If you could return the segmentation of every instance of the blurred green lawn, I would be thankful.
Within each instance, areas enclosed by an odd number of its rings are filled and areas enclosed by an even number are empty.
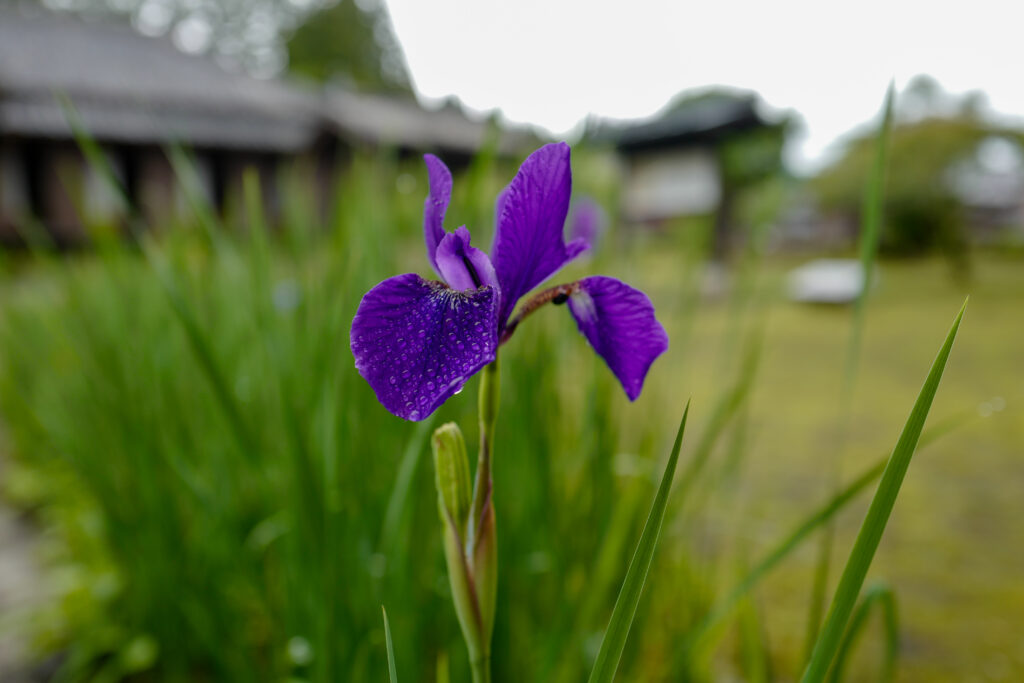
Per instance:
[[[836,448],[842,375],[851,316],[848,309],[790,304],[775,296],[767,303],[764,357],[751,399],[749,434],[751,449],[741,490],[748,516],[744,530],[756,548],[781,535],[832,488],[833,462],[839,457],[847,479],[865,469],[893,445],[948,325],[969,291],[969,308],[927,424],[963,414],[974,415],[967,423],[922,450],[912,464],[869,577],[885,578],[896,588],[902,620],[903,646],[900,681],[1007,681],[1024,679],[1024,408],[1024,260],[992,254],[976,257],[973,281],[957,286],[943,261],[882,262],[879,283],[868,304],[860,372],[855,385],[847,449],[841,455]],[[800,651],[816,548],[806,545],[795,559],[765,583],[758,599],[773,649],[790,672],[798,668],[793,658]],[[679,370],[661,365],[654,377],[671,376],[681,392],[704,397],[723,379],[722,347],[729,344],[729,307],[707,305],[698,310],[691,342],[669,355]],[[840,519],[832,580],[845,559],[867,504],[866,495]],[[779,293],[786,263],[774,263],[765,272],[764,288]],[[671,272],[671,263],[662,263],[660,273]]]

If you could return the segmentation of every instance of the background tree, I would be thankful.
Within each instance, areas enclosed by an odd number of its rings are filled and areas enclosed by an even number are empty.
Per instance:
[[[898,103],[891,141],[885,193],[885,210],[880,249],[891,255],[914,255],[942,249],[961,269],[966,265],[967,228],[967,208],[960,183],[960,172],[977,164],[985,143],[997,140],[1020,150],[1024,141],[1020,131],[993,123],[983,116],[983,103],[975,92],[958,97],[946,93],[930,77],[917,77],[906,90]],[[842,156],[813,180],[812,185],[824,209],[858,218],[866,178],[873,158],[873,131],[850,138]]]
[[[139,31],[148,35],[169,35],[178,47],[188,52],[210,54],[229,66],[234,64],[257,76],[276,75],[292,67],[295,72],[319,81],[338,79],[364,89],[410,90],[405,60],[393,31],[388,13],[380,0],[201,0],[39,0],[45,7],[91,17],[110,17],[130,21]]]
[[[360,89],[411,93],[411,86],[403,54],[394,33],[385,6],[376,2],[343,0],[312,15],[293,32],[287,43],[289,69],[293,72],[320,81],[342,81]]]

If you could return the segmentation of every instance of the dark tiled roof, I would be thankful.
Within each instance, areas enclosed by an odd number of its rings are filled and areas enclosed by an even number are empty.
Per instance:
[[[674,107],[670,106],[661,113],[647,120],[633,121],[608,121],[599,123],[592,135],[595,140],[612,143],[621,149],[626,150],[710,142],[730,131],[749,129],[769,125],[757,112],[756,99],[752,96],[713,96],[683,103]]]
[[[434,110],[424,108],[413,99],[396,96],[363,94],[335,91],[326,98],[325,107],[328,117],[344,137],[358,139],[369,143],[424,150],[433,149],[469,154],[479,151],[490,133],[494,132],[489,120],[469,118],[459,105],[449,104]],[[524,129],[501,129],[498,144],[500,153],[514,154],[537,146],[538,138]]]
[[[206,146],[281,151],[294,150],[308,145],[318,130],[317,98],[278,81],[260,80],[226,71],[210,59],[181,53],[168,40],[144,37],[126,26],[90,22],[39,12],[24,14],[12,9],[0,10],[0,133],[63,138],[71,133],[56,93],[63,93],[71,99],[91,134],[101,140],[148,143],[179,140],[200,148]]]
[[[39,10],[27,14],[0,8],[0,134],[66,139],[72,134],[57,93],[69,96],[89,133],[100,141],[151,144],[179,141],[193,147],[288,152],[308,148],[319,133],[337,134],[343,139],[422,150],[437,150],[470,155],[481,149],[491,125],[485,120],[471,118],[458,106],[450,104],[434,111],[420,106],[414,99],[337,90],[325,96],[281,80],[262,80],[225,70],[212,59],[181,53],[168,39],[144,37],[125,25],[84,21]],[[512,155],[537,144],[538,138],[527,130],[501,128],[499,152]]]

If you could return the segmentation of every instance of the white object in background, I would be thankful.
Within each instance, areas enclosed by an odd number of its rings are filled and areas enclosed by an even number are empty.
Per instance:
[[[864,274],[860,261],[852,259],[818,259],[792,270],[788,277],[788,290],[789,298],[794,301],[808,303],[843,304],[851,303],[856,300],[863,286]]]

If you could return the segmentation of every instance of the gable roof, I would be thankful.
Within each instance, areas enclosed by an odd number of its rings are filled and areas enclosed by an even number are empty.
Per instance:
[[[770,125],[757,111],[757,98],[752,95],[712,95],[683,101],[667,107],[654,117],[633,121],[606,121],[598,123],[592,135],[595,140],[612,143],[621,150],[629,151],[664,147],[711,143],[732,132],[752,129]]]

